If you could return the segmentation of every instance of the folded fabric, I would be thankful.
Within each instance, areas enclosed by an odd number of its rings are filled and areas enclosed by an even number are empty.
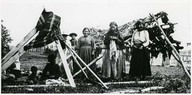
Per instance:
[[[66,83],[60,78],[58,79],[47,79],[45,83],[47,84],[45,85],[66,85],[68,83]]]
[[[115,61],[116,62],[118,58],[118,56],[116,44],[114,40],[111,40],[110,43],[110,48],[109,46],[110,50],[110,54],[109,57],[110,55],[110,60],[114,59]]]

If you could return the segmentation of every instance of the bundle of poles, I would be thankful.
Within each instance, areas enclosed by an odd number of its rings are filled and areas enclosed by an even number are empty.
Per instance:
[[[186,67],[186,66],[183,62],[181,57],[178,52],[175,48],[170,41],[161,27],[158,22],[156,18],[153,14],[150,14],[150,15],[155,21],[155,22],[163,35],[166,41],[171,48],[172,50],[172,54],[177,61],[179,62],[183,69],[185,73],[189,78],[190,80],[191,78],[191,76],[189,72]]]
[[[91,70],[89,66],[90,66],[97,61],[103,57],[103,55],[101,55],[96,58],[91,62],[87,65],[78,55],[68,44],[64,43],[66,47],[66,50],[67,48],[70,52],[70,53],[72,56],[75,62],[80,68],[80,70],[72,76],[75,77],[76,76],[80,73],[83,72],[83,73],[87,79],[88,78],[87,74],[83,71],[86,69],[88,69],[89,73],[90,71],[91,73],[106,89],[108,89],[108,88],[98,76]],[[56,43],[61,44],[60,41],[63,41],[63,37],[60,33],[60,36],[59,34],[57,38],[60,40],[56,41]],[[81,66],[79,62],[78,63],[78,59],[82,64],[82,65],[86,66],[83,68]],[[70,82],[70,79],[74,79],[72,78],[68,78]],[[59,46],[61,46],[60,44]],[[64,67],[65,69],[65,66]]]

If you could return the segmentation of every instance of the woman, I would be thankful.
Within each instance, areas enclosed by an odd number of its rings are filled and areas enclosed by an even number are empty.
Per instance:
[[[83,61],[87,64],[88,64],[93,60],[93,56],[95,52],[95,42],[93,38],[88,34],[90,34],[90,30],[88,28],[84,28],[83,31],[83,35],[85,36],[80,37],[78,40],[78,44],[77,48],[79,49],[79,55]],[[94,72],[95,68],[96,68],[94,64],[90,67]],[[86,71],[88,74],[88,75],[91,74]],[[84,65],[83,66],[84,68]]]
[[[133,52],[132,50],[132,56],[131,60],[130,67],[129,75],[134,78],[139,78],[143,79],[146,77],[144,76],[149,76],[151,75],[150,62],[150,58],[148,50],[146,48],[149,44],[149,35],[147,31],[145,30],[143,25],[141,21],[139,21],[134,25],[136,25],[136,29],[132,36],[132,40],[131,43]]]
[[[108,32],[107,32],[105,36],[104,43],[106,47],[106,49],[104,55],[102,67],[102,77],[108,80],[108,79],[112,79],[117,80],[121,78],[122,76],[123,70],[123,66],[125,62],[125,60],[123,58],[123,49],[124,43],[123,45],[123,40],[120,36],[118,29],[118,25],[114,22],[111,22],[109,26],[110,26],[110,28]]]

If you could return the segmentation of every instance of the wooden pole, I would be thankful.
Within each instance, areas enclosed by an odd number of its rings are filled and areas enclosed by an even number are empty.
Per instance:
[[[8,61],[3,64],[2,65],[2,71],[6,70],[9,66],[13,63],[22,55],[26,52],[22,47],[21,49],[17,51],[15,55],[14,54],[11,58],[10,57]]]
[[[18,44],[16,45],[18,46],[16,46],[4,57],[3,58],[1,62],[2,62],[2,66],[3,65],[8,61],[9,61],[10,58],[15,55],[16,52],[20,50],[18,49],[22,49],[20,48],[24,47],[25,44],[33,37],[34,37],[34,36],[37,32],[36,28],[33,28],[35,29],[31,29],[33,30],[27,34],[22,41]]]
[[[88,78],[87,74],[86,74],[78,61],[72,52],[70,51],[71,54],[75,62],[80,68],[80,69],[84,74],[86,78]],[[74,76],[73,75],[73,77],[74,77]]]
[[[184,70],[187,76],[191,79],[191,77],[189,73],[186,68],[185,64],[183,64],[183,62],[179,54],[175,48],[169,40],[161,27],[158,22],[154,15],[149,14],[152,16],[160,30],[161,30],[162,33],[165,38],[166,42],[168,43],[175,53],[178,58],[179,58],[179,62]]]
[[[71,46],[70,48],[65,42],[65,46],[66,45],[68,49],[70,49],[75,56],[84,64],[82,65],[86,65],[85,66],[94,76],[94,78],[95,76],[98,81],[107,89],[109,88],[101,81],[101,79],[87,66],[87,65],[76,53],[72,48],[71,50]]]
[[[152,86],[154,87],[149,87],[141,90],[142,93],[150,91],[159,90],[165,89],[163,88],[165,87],[157,86]]]
[[[136,84],[134,83],[139,84],[152,84],[154,82],[152,81],[126,81],[122,82],[108,82],[103,84],[110,85],[115,85],[128,84]]]
[[[56,44],[61,58],[62,60],[63,66],[65,70],[67,77],[69,80],[69,82],[72,87],[76,87],[76,85],[72,76],[71,72],[69,68],[69,66],[67,62],[66,55],[65,55],[61,46],[61,44],[59,40],[55,41]]]
[[[63,85],[62,85],[56,84],[52,84],[50,85],[6,85],[2,87],[7,88],[18,88],[18,87],[22,88],[26,87],[24,88],[29,88],[42,87],[59,87],[57,86],[63,87]],[[70,87],[70,85],[69,84],[65,84],[64,86],[66,87]]]
[[[103,55],[101,55],[96,58],[91,62],[86,66],[90,66],[97,61],[103,57]],[[73,77],[77,76],[80,72],[81,74],[81,70],[80,70],[74,74]],[[87,69],[88,68],[84,67],[83,70]]]
[[[2,60],[2,65],[1,63],[2,69],[2,71],[5,70],[14,62],[22,55],[26,52],[24,49],[25,44],[27,44],[31,39],[32,38],[38,35],[36,35],[37,33],[36,28],[35,28],[30,32],[29,32],[19,44],[16,44],[18,45],[14,47]]]

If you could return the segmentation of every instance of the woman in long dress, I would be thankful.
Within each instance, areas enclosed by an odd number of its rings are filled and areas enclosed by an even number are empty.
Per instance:
[[[149,37],[148,30],[147,32],[144,28],[143,30],[143,25],[141,21],[138,21],[136,24],[136,29],[132,36],[132,42],[131,40],[132,48],[132,56],[131,60],[130,67],[129,75],[133,78],[145,79],[146,76],[150,76],[151,74],[150,63],[150,59],[149,52],[146,47],[149,45]]]
[[[83,31],[83,35],[85,36],[83,36],[78,39],[78,43],[77,47],[79,50],[79,55],[83,61],[87,64],[88,64],[93,60],[93,56],[95,52],[95,48],[96,48],[94,39],[88,34],[90,34],[90,30],[88,28],[84,28]],[[96,68],[94,63],[90,68],[94,71]],[[87,70],[85,71],[88,75],[89,77],[90,73],[90,71],[89,73]],[[81,66],[84,67],[84,65]]]
[[[123,49],[124,43],[123,45],[123,40],[120,36],[118,29],[118,25],[114,22],[111,22],[109,26],[110,26],[110,28],[108,32],[107,32],[105,36],[104,43],[106,47],[106,49],[104,55],[102,67],[102,77],[108,80],[112,79],[114,80],[118,80],[122,78],[123,70],[123,66],[125,62],[123,55]]]

